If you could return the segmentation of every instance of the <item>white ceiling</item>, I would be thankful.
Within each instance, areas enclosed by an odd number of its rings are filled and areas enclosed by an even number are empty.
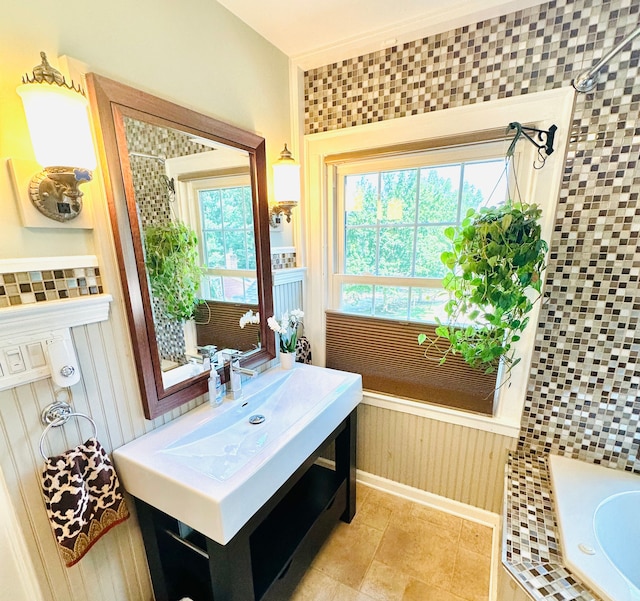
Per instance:
[[[300,68],[307,69],[381,49],[460,26],[539,4],[541,0],[217,0],[225,7],[291,58]]]

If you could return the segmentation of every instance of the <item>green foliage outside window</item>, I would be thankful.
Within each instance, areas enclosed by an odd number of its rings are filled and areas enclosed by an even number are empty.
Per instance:
[[[208,268],[219,268],[252,269],[256,268],[251,191],[249,186],[236,186],[224,188],[214,188],[199,191],[199,195],[205,252],[205,263]]]
[[[447,227],[458,224],[468,208],[478,208],[487,198],[486,184],[482,190],[480,184],[490,180],[492,187],[504,167],[504,160],[498,159],[439,166],[421,167],[371,173],[363,173],[345,176],[344,228],[345,236],[343,273],[347,275],[361,275],[440,279],[445,277],[447,270],[440,260],[441,254],[450,248],[445,233]],[[387,286],[382,283],[373,285],[351,283],[342,285],[341,310],[366,315],[416,320],[432,320],[435,309],[443,303],[433,289],[410,286]]]

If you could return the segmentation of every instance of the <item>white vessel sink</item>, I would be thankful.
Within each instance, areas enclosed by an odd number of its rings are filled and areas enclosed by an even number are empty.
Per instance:
[[[272,369],[244,384],[243,397],[216,408],[207,403],[114,451],[113,456],[120,479],[129,493],[177,519],[219,543],[226,544],[351,412],[362,399],[361,376],[354,374],[296,363],[294,370]],[[253,424],[248,420],[256,414],[265,418],[261,423]]]

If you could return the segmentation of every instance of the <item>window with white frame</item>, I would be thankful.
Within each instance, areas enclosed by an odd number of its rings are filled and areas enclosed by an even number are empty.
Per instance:
[[[445,318],[444,308],[447,298],[441,287],[446,270],[439,257],[450,246],[445,234],[446,228],[459,225],[469,209],[501,204],[506,201],[510,188],[503,143],[486,143],[475,145],[390,157],[346,162],[336,165],[336,233],[337,248],[331,285],[331,308],[347,313],[406,321],[433,322],[436,316]]]
[[[190,183],[192,195],[197,199],[200,249],[205,269],[202,286],[202,296],[207,299],[230,302],[258,303],[256,271],[256,259],[251,188],[248,176],[221,177],[195,180]]]

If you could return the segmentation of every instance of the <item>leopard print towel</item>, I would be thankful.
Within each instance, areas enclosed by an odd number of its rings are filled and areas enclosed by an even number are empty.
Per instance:
[[[56,457],[51,457],[46,460],[42,476],[42,485],[48,517],[63,560],[68,568],[79,561],[99,538],[113,527],[128,518],[129,514],[116,473],[101,445],[94,437],[85,443]]]

